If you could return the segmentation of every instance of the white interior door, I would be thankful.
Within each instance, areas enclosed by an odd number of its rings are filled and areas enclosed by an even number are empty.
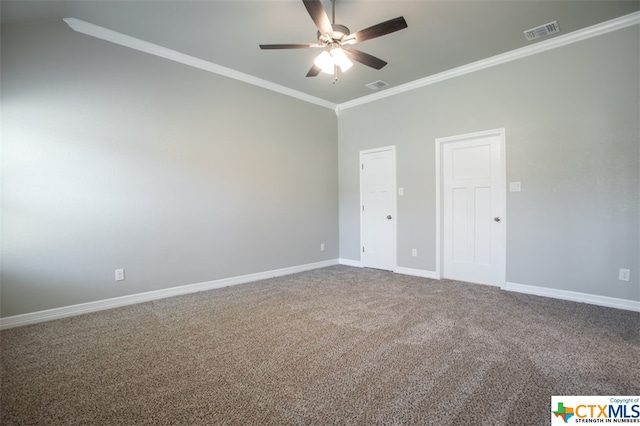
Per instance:
[[[457,141],[455,139],[442,144],[443,214],[443,277],[471,282],[495,285],[504,285],[504,238],[505,216],[504,199],[505,195],[504,178],[503,133],[467,137]]]
[[[361,261],[363,266],[368,267],[387,270],[394,270],[396,266],[396,234],[395,201],[395,147],[388,147],[377,150],[361,151],[360,156],[361,163],[360,178],[361,202]]]

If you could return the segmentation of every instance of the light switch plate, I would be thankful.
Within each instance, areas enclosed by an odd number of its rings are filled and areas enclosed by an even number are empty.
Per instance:
[[[512,192],[520,192],[521,190],[521,182],[510,182],[509,185],[509,191]]]

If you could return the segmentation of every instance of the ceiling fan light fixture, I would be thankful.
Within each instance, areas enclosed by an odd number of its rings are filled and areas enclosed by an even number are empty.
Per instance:
[[[334,74],[335,68],[336,66],[340,67],[341,71],[345,72],[353,66],[353,62],[349,59],[341,48],[335,48],[328,51],[324,51],[314,60],[314,64],[324,73],[329,74]]]
[[[353,62],[349,60],[342,48],[335,48],[330,51],[332,57],[335,65],[339,66],[342,72],[345,72],[353,66]]]
[[[331,55],[328,51],[324,50],[321,54],[317,56],[313,63],[322,70],[322,72],[329,74],[333,74],[334,70],[334,61]]]

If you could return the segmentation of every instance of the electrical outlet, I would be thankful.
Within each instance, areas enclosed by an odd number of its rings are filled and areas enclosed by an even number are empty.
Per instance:
[[[320,251],[324,251],[325,249],[325,245],[326,244],[322,243],[320,245]]]
[[[622,281],[630,281],[630,270],[621,268],[620,270],[619,268],[619,280]]]
[[[115,281],[124,281],[124,269],[116,269],[115,272]]]
[[[412,251],[412,257],[417,257],[417,248],[413,248]]]

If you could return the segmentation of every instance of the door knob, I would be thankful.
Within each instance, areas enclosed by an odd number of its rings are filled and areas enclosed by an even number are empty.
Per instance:
[[[391,218],[392,220],[392,216],[391,215],[387,215],[387,217],[386,218],[390,220]]]
[[[499,217],[494,217],[493,221],[494,220],[496,222],[500,222],[501,220],[502,219],[498,216]]]

